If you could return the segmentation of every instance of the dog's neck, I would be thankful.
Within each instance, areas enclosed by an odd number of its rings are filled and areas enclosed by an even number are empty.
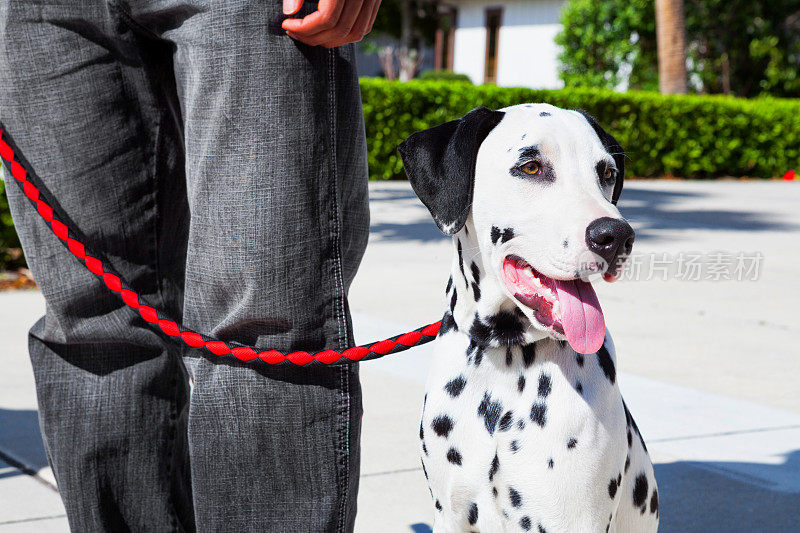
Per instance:
[[[472,342],[482,346],[492,347],[526,345],[547,337],[544,332],[534,329],[530,321],[514,302],[509,299],[502,286],[502,280],[498,279],[494,269],[487,265],[481,252],[471,217],[462,229],[453,236],[454,254],[451,269],[451,275],[447,285],[448,310],[442,320],[442,332],[446,332],[454,329],[469,336]]]

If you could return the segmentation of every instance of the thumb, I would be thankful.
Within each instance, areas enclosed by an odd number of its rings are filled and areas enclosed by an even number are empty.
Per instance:
[[[299,11],[303,4],[303,0],[283,0],[283,13],[286,15],[293,15]]]

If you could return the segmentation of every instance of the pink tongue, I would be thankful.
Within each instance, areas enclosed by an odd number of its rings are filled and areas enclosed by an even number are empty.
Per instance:
[[[561,310],[561,320],[568,342],[576,352],[587,354],[593,353],[600,349],[604,341],[605,329],[604,317],[595,292],[590,283],[579,280],[560,281],[555,279]]]

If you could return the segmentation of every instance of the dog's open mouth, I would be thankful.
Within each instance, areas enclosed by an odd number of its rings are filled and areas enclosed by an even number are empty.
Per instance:
[[[605,329],[604,317],[595,292],[590,283],[579,279],[563,280],[555,280],[540,273],[524,260],[516,255],[510,255],[504,258],[502,268],[502,276],[507,287],[518,301],[532,309],[535,319],[558,335],[563,335],[575,351],[586,354],[593,353],[600,349],[604,341]]]

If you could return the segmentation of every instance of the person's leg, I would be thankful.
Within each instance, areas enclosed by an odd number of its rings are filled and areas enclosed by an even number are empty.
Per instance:
[[[132,8],[131,16],[176,44],[175,70],[184,116],[187,178],[191,225],[187,256],[184,325],[224,339],[280,350],[342,348],[353,342],[345,294],[362,256],[368,234],[366,152],[360,98],[351,46],[333,51],[297,44],[280,31],[281,1],[240,0],[224,2],[193,2],[191,7],[174,5],[162,12]],[[200,530],[339,531],[352,529],[358,479],[361,399],[356,367],[268,368],[218,361],[190,352],[185,361],[193,382],[189,421],[192,480],[197,526]]]
[[[107,252],[116,267],[140,293],[178,317],[181,313],[186,234],[189,230],[179,123],[168,103],[176,101],[169,49],[139,39],[124,27],[104,2],[40,2],[11,0],[0,3],[0,119],[50,191],[97,249]],[[193,528],[185,421],[188,390],[179,351],[151,329],[67,252],[30,205],[7,172],[6,189],[28,263],[47,302],[46,314],[30,331],[29,346],[37,387],[40,421],[48,455],[73,531],[163,531]]]

